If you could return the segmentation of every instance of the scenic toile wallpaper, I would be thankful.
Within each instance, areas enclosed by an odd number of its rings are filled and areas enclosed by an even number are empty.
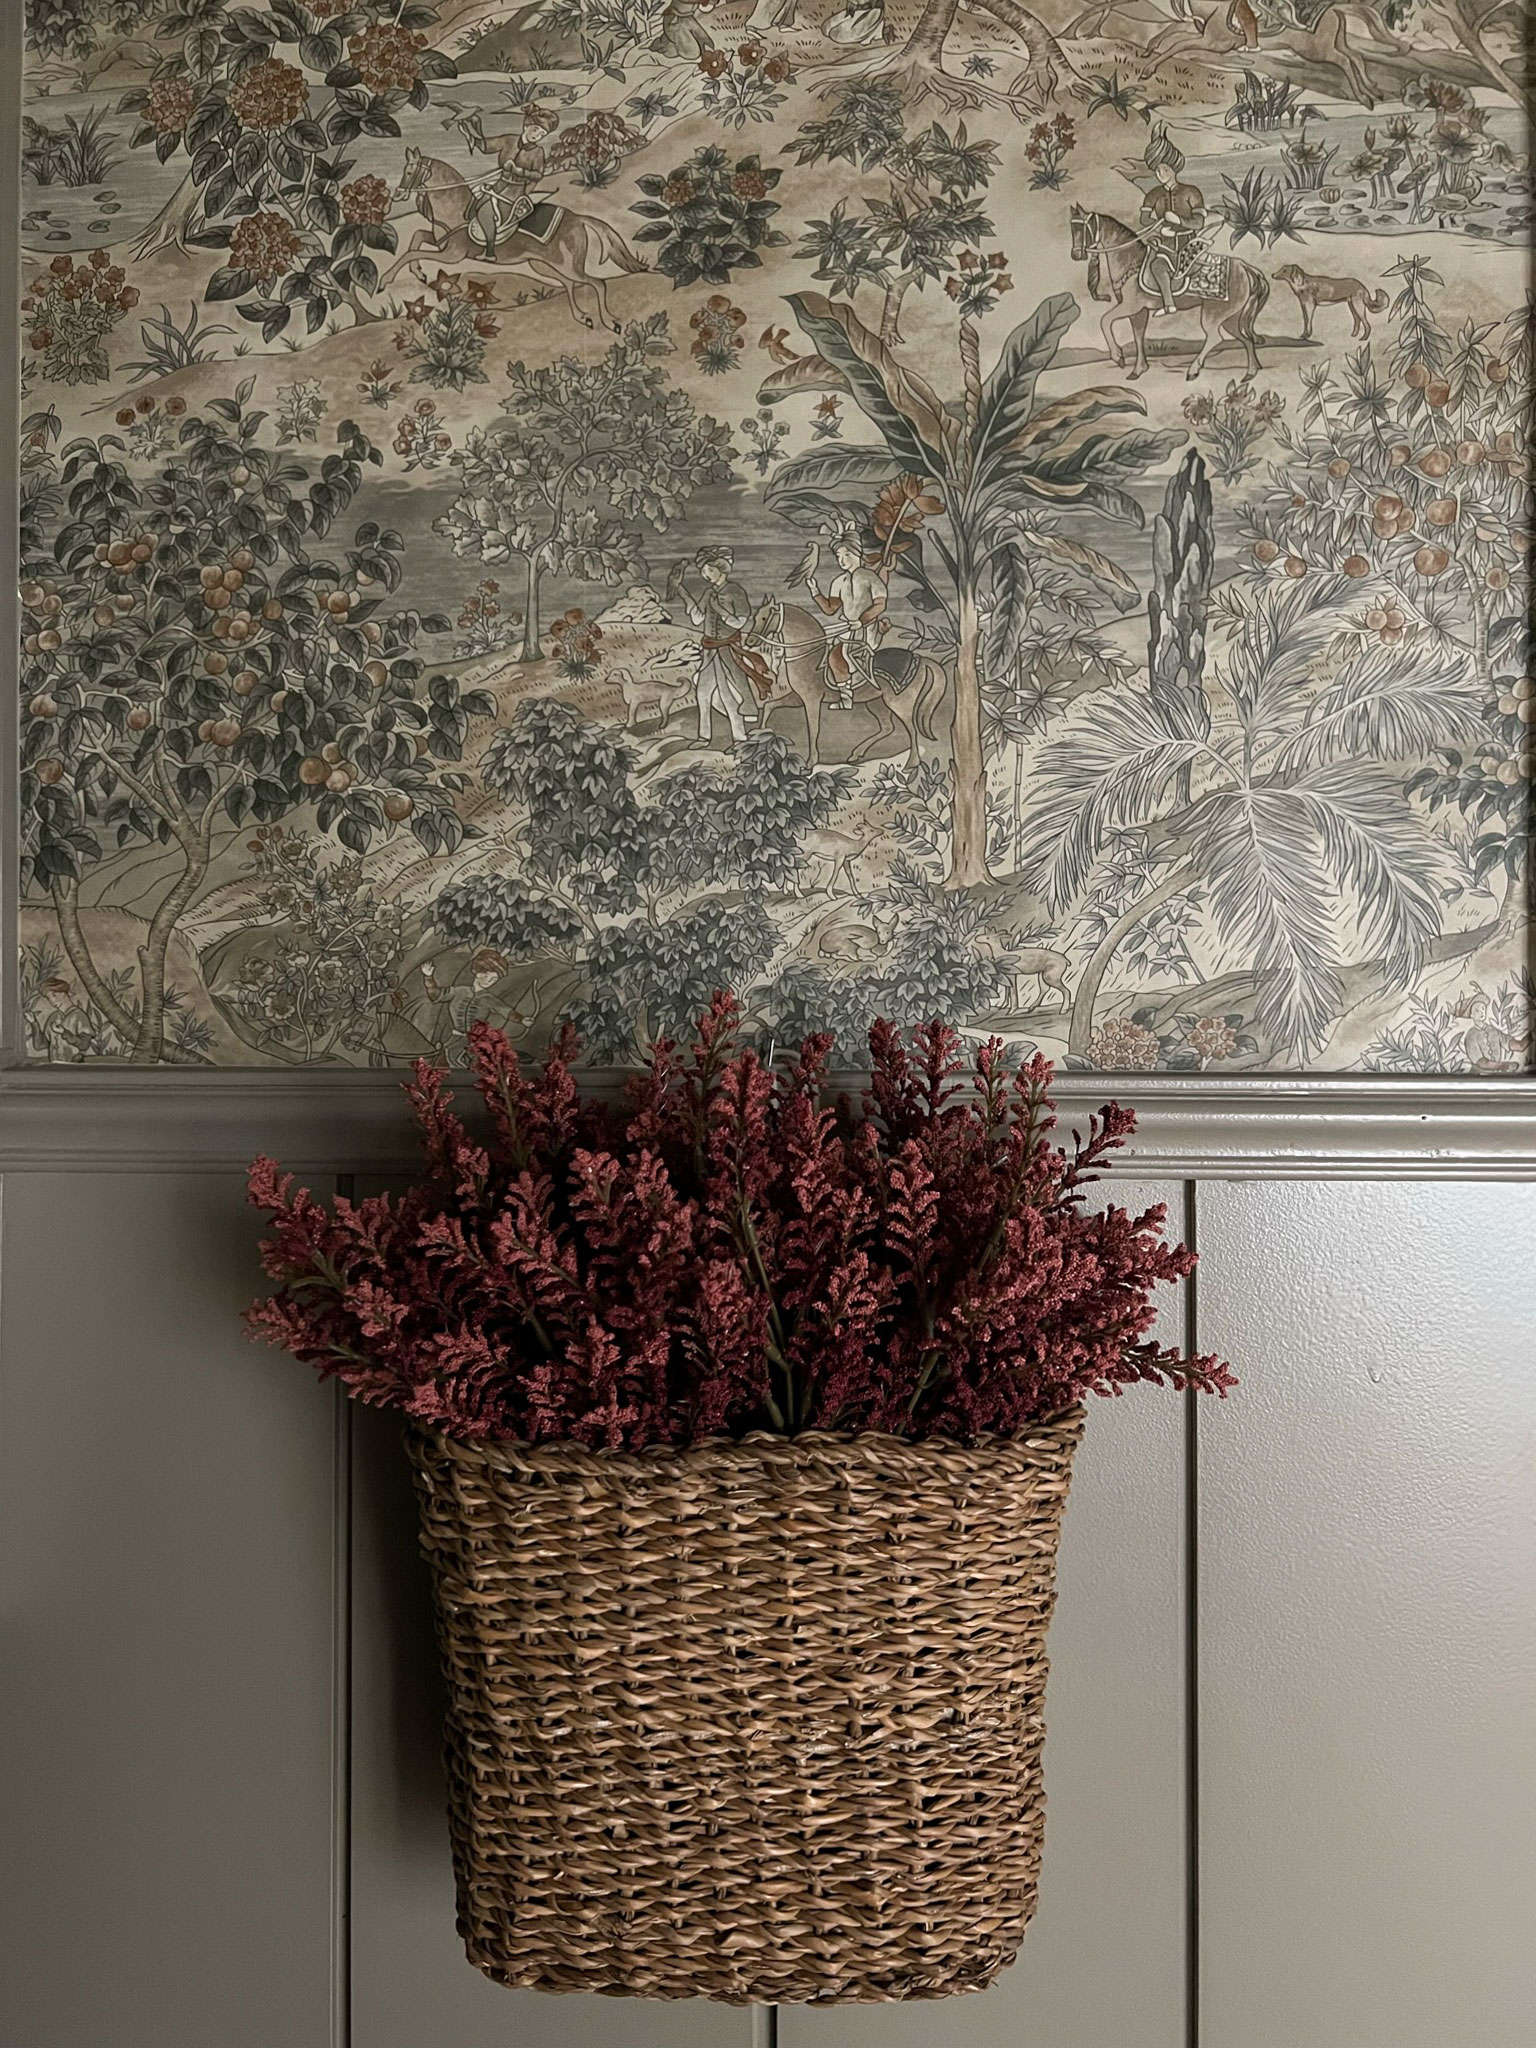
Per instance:
[[[597,1060],[623,1062],[731,984],[765,1043],[835,1024],[852,1059],[870,1017],[947,1015],[1085,1069],[1518,1073],[1533,1060],[1525,857],[1534,746],[1529,622],[1532,166],[1520,0],[271,0],[31,0],[26,23],[21,300],[23,995],[31,1058],[262,1066],[454,1058],[481,1016],[534,1045],[571,1013]]]

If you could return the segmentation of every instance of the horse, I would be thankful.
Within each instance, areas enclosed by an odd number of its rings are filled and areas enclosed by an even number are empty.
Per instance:
[[[1073,205],[1070,214],[1072,260],[1089,263],[1089,290],[1095,297],[1110,296],[1114,302],[1102,317],[1101,327],[1106,347],[1118,367],[1125,368],[1125,355],[1113,332],[1119,321],[1128,321],[1135,341],[1135,363],[1129,374],[1134,380],[1147,372],[1146,329],[1151,312],[1162,304],[1159,295],[1145,291],[1140,280],[1147,249],[1142,235],[1111,215]],[[1246,374],[1257,375],[1261,366],[1255,343],[1255,321],[1269,298],[1270,284],[1260,271],[1234,256],[1227,256],[1228,291],[1222,297],[1205,297],[1187,292],[1174,295],[1175,308],[1200,310],[1204,342],[1185,375],[1189,381],[1198,378],[1214,350],[1230,339],[1244,348]],[[1100,279],[1108,288],[1101,293]]]
[[[838,703],[827,673],[828,640],[817,613],[776,599],[767,599],[756,609],[748,643],[760,649],[776,669],[777,686],[768,706],[792,696],[801,704],[806,723],[811,765],[819,764],[821,723],[829,700]],[[876,651],[870,665],[878,696],[855,699],[877,719],[877,731],[853,749],[850,759],[859,761],[901,730],[907,735],[909,769],[919,765],[919,736],[934,743],[939,737],[930,721],[949,683],[945,669],[933,658],[912,649],[892,648]]]
[[[547,230],[541,234],[520,226],[500,243],[494,256],[487,256],[466,230],[466,217],[477,196],[476,188],[454,166],[407,146],[397,199],[411,202],[428,222],[378,282],[381,291],[424,250],[445,261],[485,268],[505,268],[563,290],[573,317],[586,328],[599,324],[583,312],[575,294],[583,287],[592,290],[600,322],[613,333],[622,331],[607,302],[606,276],[597,274],[598,264],[613,266],[608,275],[644,273],[649,269],[612,226],[600,219],[551,205]]]

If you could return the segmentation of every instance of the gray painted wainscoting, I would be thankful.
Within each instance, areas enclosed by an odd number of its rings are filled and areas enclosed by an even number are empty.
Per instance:
[[[1146,1392],[1095,1409],[1066,1525],[1049,1707],[1049,1834],[1041,1909],[1018,1965],[988,1994],[947,2004],[777,2014],[781,2048],[1527,2048],[1536,2035],[1536,1267],[1536,1186],[1504,1177],[1528,1130],[1461,1182],[1430,1158],[1418,1179],[1191,1178],[1114,1188],[1116,1199],[1165,1198],[1202,1245],[1199,1282],[1169,1307],[1199,1344],[1233,1356],[1245,1385],[1219,1407]],[[79,1128],[60,1171],[10,1153],[0,1249],[0,1562],[5,1616],[0,2042],[30,2048],[763,2048],[769,2018],[737,2010],[503,1994],[458,1954],[435,1753],[433,1650],[403,1468],[388,1419],[351,1415],[302,1369],[245,1341],[235,1318],[259,1281],[236,1159],[264,1134],[184,1132],[142,1171],[108,1140],[94,1170]],[[1404,1165],[1340,1147],[1342,1166],[1401,1176]]]

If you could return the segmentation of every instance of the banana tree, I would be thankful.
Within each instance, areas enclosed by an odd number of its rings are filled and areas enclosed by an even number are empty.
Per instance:
[[[1126,486],[1166,456],[1184,432],[1102,424],[1118,415],[1146,413],[1145,400],[1126,385],[1091,385],[1041,403],[1037,388],[1080,310],[1070,293],[1049,297],[1010,333],[987,376],[981,372],[980,329],[961,282],[958,341],[960,396],[947,401],[846,305],[815,293],[791,294],[787,303],[816,353],[789,363],[765,382],[760,395],[766,404],[812,388],[848,395],[880,435],[880,443],[817,450],[780,468],[767,495],[778,514],[811,530],[833,528],[867,506],[871,494],[903,475],[928,480],[943,503],[941,515],[895,562],[914,605],[944,615],[954,647],[954,700],[950,732],[953,778],[950,883],[960,888],[987,882],[982,618],[1000,606],[1024,606],[1039,543],[1031,541],[1042,509],[1089,508],[1134,528],[1144,524],[1143,508]],[[1127,581],[1121,567],[1079,542],[1074,554],[1108,591],[1122,592]]]

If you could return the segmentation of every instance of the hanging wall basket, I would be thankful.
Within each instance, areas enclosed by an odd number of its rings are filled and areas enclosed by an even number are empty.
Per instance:
[[[410,1438],[448,1686],[446,1748],[460,1927],[471,1962],[503,1985],[648,1997],[825,2003],[937,1997],[986,1987],[1014,1956],[1034,1908],[1043,1833],[1043,1702],[1057,1540],[1083,1411],[1074,1409],[1015,1438],[974,1445],[814,1433],[637,1453],[460,1442],[423,1431]]]

